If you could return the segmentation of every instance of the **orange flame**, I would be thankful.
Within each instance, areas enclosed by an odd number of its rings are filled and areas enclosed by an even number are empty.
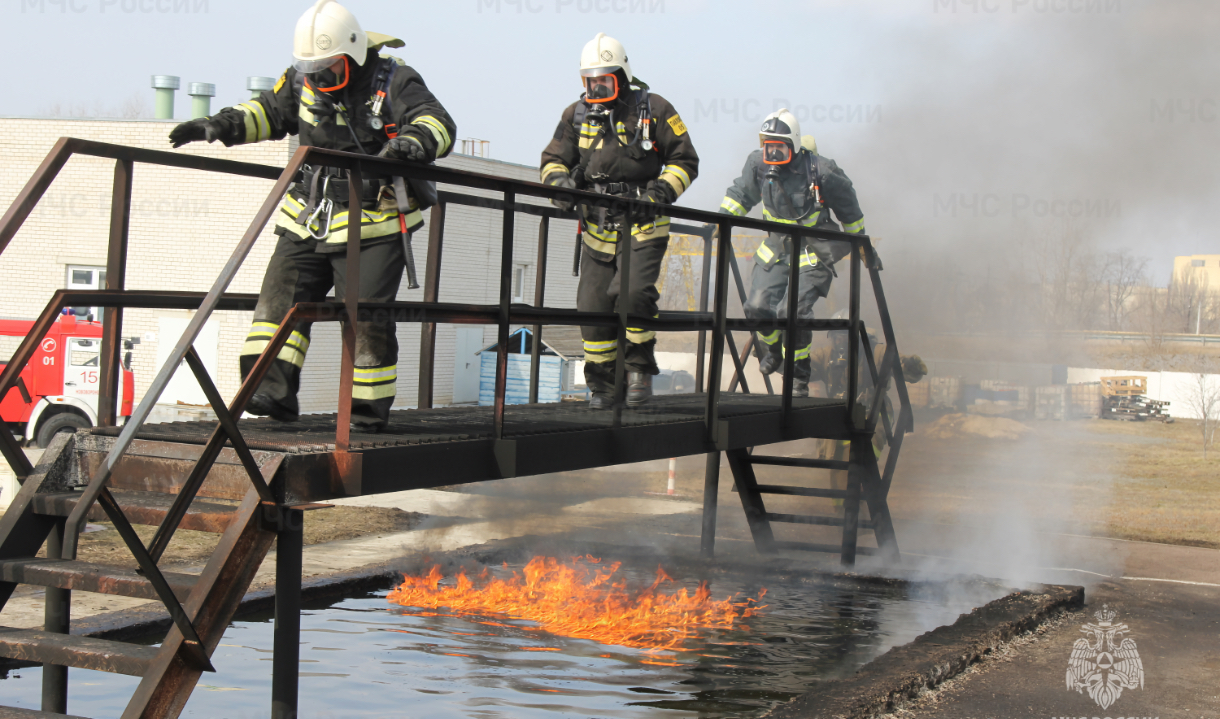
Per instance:
[[[600,558],[576,557],[566,563],[550,557],[533,557],[520,574],[514,571],[509,579],[492,578],[485,570],[474,582],[461,569],[451,584],[441,585],[444,578],[438,565],[423,576],[404,576],[404,582],[389,594],[388,601],[404,606],[435,610],[441,608],[467,615],[497,614],[537,622],[541,630],[557,635],[655,651],[676,649],[706,629],[731,629],[738,620],[755,615],[762,607],[757,602],[766,593],[763,589],[758,598],[735,602],[733,596],[714,602],[705,581],[692,595],[685,587],[668,595],[658,590],[662,584],[674,582],[659,566],[654,584],[641,591],[631,591],[625,577],[614,577],[622,563],[599,566]],[[433,612],[419,612],[424,616],[438,616]],[[501,626],[491,622],[479,622],[486,625]]]

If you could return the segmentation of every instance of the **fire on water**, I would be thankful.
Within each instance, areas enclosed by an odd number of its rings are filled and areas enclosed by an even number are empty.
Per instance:
[[[763,589],[757,598],[713,600],[705,581],[691,594],[685,587],[666,594],[662,585],[675,583],[659,566],[655,580],[649,588],[632,590],[626,578],[616,574],[622,563],[601,566],[600,559],[585,555],[566,562],[547,557],[533,557],[521,573],[514,571],[509,579],[493,578],[486,569],[472,581],[461,569],[452,583],[446,583],[438,565],[422,576],[404,576],[404,582],[389,594],[388,601],[404,606],[425,609],[444,608],[463,615],[497,614],[538,623],[537,628],[552,634],[596,641],[604,644],[656,650],[675,650],[704,631],[731,629],[739,620],[755,615],[763,606],[758,604],[767,591]]]

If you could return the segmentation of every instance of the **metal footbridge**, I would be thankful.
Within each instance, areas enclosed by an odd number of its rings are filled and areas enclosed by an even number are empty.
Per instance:
[[[282,168],[61,138],[0,221],[0,254],[9,244],[64,165],[75,154],[115,160],[105,291],[57,291],[0,376],[0,398],[17,389],[18,375],[63,307],[104,307],[99,427],[57,437],[34,468],[9,429],[0,425],[0,450],[22,485],[0,524],[0,609],[20,584],[45,588],[46,610],[43,629],[0,628],[0,657],[44,665],[42,711],[0,707],[0,717],[67,717],[69,666],[141,677],[124,719],[178,717],[204,671],[270,547],[277,541],[272,717],[296,717],[303,511],[324,508],[330,499],[550,473],[699,454],[707,455],[701,552],[714,556],[721,452],[726,454],[758,552],[813,550],[838,554],[851,567],[859,554],[875,553],[897,562],[899,551],[886,500],[904,435],[914,427],[875,250],[867,237],[672,207],[673,229],[704,239],[702,295],[698,312],[663,312],[656,318],[547,307],[544,302],[551,219],[578,219],[547,205],[518,202],[518,197],[573,199],[579,204],[627,209],[635,202],[486,175],[304,147]],[[252,311],[257,297],[226,291],[289,186],[305,163],[346,171],[357,206],[362,179],[398,175],[497,194],[498,199],[444,191],[431,211],[423,302],[358,303],[360,226],[349,226],[347,296],[293,307],[234,398],[223,398],[191,345],[214,312]],[[209,293],[126,290],[126,273],[132,180],[137,163],[269,179],[275,183]],[[540,343],[534,345],[531,404],[506,406],[509,333],[513,325],[531,325],[537,338],[551,325],[615,326],[622,347],[627,327],[698,334],[697,394],[658,397],[642,408],[626,408],[622,364],[615,375],[618,401],[612,411],[593,411],[584,403],[536,404]],[[734,227],[850,242],[848,320],[796,319],[797,266],[791,267],[787,320],[761,321],[727,317],[729,292],[745,293],[730,239]],[[343,339],[338,412],[284,424],[265,419],[238,419],[292,330],[301,322],[341,322]],[[349,424],[355,348],[354,321],[375,317],[422,325],[418,410],[394,411],[385,433],[353,434]],[[783,387],[750,394],[743,369],[754,343],[747,339],[739,352],[732,333],[784,328],[790,343],[798,327],[851,332],[849,386],[845,401],[792,397],[794,347],[787,347]],[[491,306],[438,302],[447,207],[469,205],[502,216],[499,303]],[[494,407],[432,407],[436,323],[496,325],[499,333]],[[117,427],[116,408],[123,314],[124,308],[195,309],[193,318],[128,423]],[[69,634],[73,591],[143,598],[164,603],[173,624],[158,647]],[[146,420],[177,367],[185,362],[196,376],[218,420],[148,425]],[[515,218],[520,213],[539,217],[538,270],[533,306],[511,303]],[[219,533],[219,545],[200,575],[164,571],[160,560],[178,528]],[[78,538],[87,521],[111,521],[134,559],[125,567],[77,561]],[[759,484],[759,467],[776,466],[847,471],[846,489]],[[755,450],[768,444],[820,437],[850,443],[846,460],[774,457]],[[766,508],[766,494],[841,500],[842,516],[775,514]],[[834,544],[777,541],[772,527],[776,523],[841,527],[841,541]],[[878,367],[868,346],[860,303],[866,277],[887,349]],[[871,440],[883,431],[891,448],[881,464]],[[158,527],[148,544],[132,528],[137,524]],[[861,529],[875,534],[875,548],[858,544]],[[627,296],[628,269],[622,269],[621,296]],[[728,371],[730,391],[720,391]]]

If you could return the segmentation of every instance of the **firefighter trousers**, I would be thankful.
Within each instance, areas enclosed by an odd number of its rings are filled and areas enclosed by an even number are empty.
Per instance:
[[[630,240],[632,247],[628,300],[630,314],[652,317],[657,315],[659,295],[656,285],[668,246],[668,236],[641,241],[633,236]],[[582,254],[580,276],[577,294],[577,309],[586,312],[619,312],[620,284],[619,265],[622,255],[621,249],[612,261],[599,260],[587,251]],[[617,327],[581,326],[585,355],[585,378],[590,391],[595,394],[608,394],[613,391],[615,364],[618,358]],[[653,375],[660,374],[654,356],[655,333],[637,328],[628,328],[624,360],[627,371]]]
[[[786,319],[788,307],[789,259],[782,256],[770,266],[755,263],[752,269],[749,294],[743,310],[748,319]],[[798,275],[797,317],[812,320],[814,305],[819,298],[827,296],[833,276],[827,264],[815,261],[811,266],[802,262]],[[797,329],[794,345],[796,350],[794,378],[807,381],[811,375],[809,355],[812,338],[812,329]],[[779,329],[756,331],[756,347],[760,361],[768,354],[782,359],[785,349],[785,332]]]
[[[341,302],[345,292],[346,252],[319,253],[315,242],[280,236],[266,272],[250,331],[240,357],[241,373],[245,379],[291,307],[300,302],[323,302],[332,286]],[[398,348],[395,323],[388,320],[360,322],[356,325],[355,375],[353,387],[352,421],[359,425],[375,426],[386,422],[396,394]],[[388,302],[395,300],[405,265],[405,257],[400,235],[394,235],[392,240],[361,248],[359,302]],[[261,383],[258,392],[279,404],[286,414],[299,414],[298,392],[301,372],[310,343],[311,323],[299,323]]]

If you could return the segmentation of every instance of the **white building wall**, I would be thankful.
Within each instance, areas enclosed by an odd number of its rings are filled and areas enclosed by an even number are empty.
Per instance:
[[[272,181],[137,164],[134,177],[127,285],[128,289],[208,291],[273,185]],[[114,161],[74,156],[0,258],[0,317],[33,319],[42,311],[52,292],[65,286],[67,265],[105,266]],[[170,150],[166,137],[174,122],[0,118],[0,148],[7,169],[0,178],[0,205],[7,208],[60,136],[68,136],[159,150]],[[501,220],[498,211],[454,206],[448,209],[439,299],[445,302],[494,303],[498,300]],[[317,326],[302,380],[302,410],[327,411],[336,407],[339,359],[338,324]],[[132,353],[138,401],[157,372],[157,343],[177,340],[156,336],[159,317],[190,317],[190,312],[163,310],[127,310],[122,335],[146,338]],[[556,307],[575,307],[576,278],[571,276],[575,223],[552,223],[546,304]],[[221,325],[215,378],[221,393],[232,398],[240,384],[238,360],[252,313],[218,312]],[[283,167],[297,147],[294,137],[282,141],[227,148],[218,143],[188,145],[177,152]],[[418,382],[419,325],[399,325],[400,356],[398,406],[415,406]],[[277,237],[267,226],[228,291],[257,293]],[[527,301],[532,302],[535,276],[538,218],[518,216],[513,262],[526,265]],[[434,397],[437,405],[450,402],[455,328],[443,325],[438,328]],[[536,168],[456,155],[441,162],[443,166],[532,181],[539,177]],[[428,227],[415,234],[414,248],[421,285],[426,272]],[[422,290],[409,291],[404,277],[399,300],[422,300]],[[496,197],[499,193],[441,188]],[[487,327],[485,337],[494,341],[495,327]]]
[[[1069,384],[1092,382],[1098,382],[1104,377],[1142,376],[1147,378],[1147,398],[1153,400],[1171,402],[1166,412],[1173,417],[1198,420],[1203,418],[1196,403],[1199,391],[1199,375],[1190,373],[1133,371],[1087,368],[1069,368],[1067,380]],[[1220,390],[1220,375],[1210,374],[1204,376],[1205,387],[1212,392]]]

